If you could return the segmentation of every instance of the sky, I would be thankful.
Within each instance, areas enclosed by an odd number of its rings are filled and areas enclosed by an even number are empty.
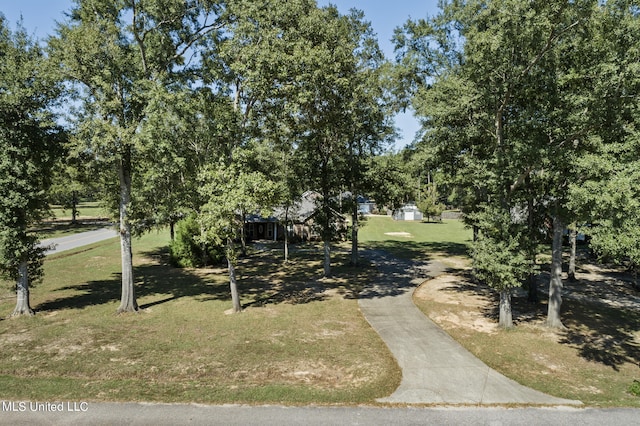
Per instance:
[[[325,6],[331,3],[337,6],[341,13],[347,13],[350,9],[355,8],[363,11],[366,20],[370,21],[385,54],[390,60],[394,57],[391,39],[395,28],[402,25],[408,18],[419,19],[436,14],[438,0],[317,0],[318,6]],[[0,11],[6,18],[12,30],[22,15],[23,25],[29,34],[36,38],[43,39],[54,33],[55,21],[65,21],[64,12],[69,10],[72,4],[72,0],[0,0]],[[394,149],[398,150],[412,142],[419,127],[418,121],[410,111],[396,116],[396,126],[399,132],[399,138],[396,142]]]

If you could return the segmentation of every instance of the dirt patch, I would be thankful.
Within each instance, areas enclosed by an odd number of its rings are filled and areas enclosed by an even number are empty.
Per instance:
[[[481,293],[475,293],[467,291],[471,284],[460,277],[455,275],[444,274],[423,283],[414,293],[414,297],[418,299],[429,300],[440,304],[449,305],[450,309],[445,308],[429,316],[438,324],[470,329],[484,333],[496,333],[497,325],[494,321],[483,314],[483,309],[493,303],[489,297]]]
[[[409,238],[413,238],[413,236],[411,233],[405,232],[388,232],[384,234],[390,236],[395,236]]]
[[[416,291],[414,297],[444,305],[443,309],[438,309],[428,315],[445,329],[449,326],[472,329],[485,333],[497,332],[497,294],[489,288],[469,281],[468,277],[464,275],[469,270],[463,259],[442,259],[450,264],[459,268],[460,274],[454,273],[444,274],[424,282]],[[563,279],[563,299],[604,306],[616,309],[638,309],[640,305],[640,292],[634,287],[632,277],[617,270],[604,268],[596,265],[586,264],[581,266],[576,281],[569,281],[565,273]],[[521,287],[513,290],[512,307],[516,325],[544,329],[545,316],[538,305],[526,303],[527,291]],[[549,279],[548,273],[542,273],[537,277],[540,293],[540,299],[544,302],[547,295]],[[636,343],[640,343],[640,330],[634,330],[631,339]],[[557,337],[558,331],[547,331]]]
[[[336,365],[327,365],[321,362],[310,361],[306,362],[301,361],[293,365],[286,363],[275,362],[261,368],[249,371],[243,370],[230,373],[237,381],[247,381],[255,383],[280,383],[285,382],[291,384],[304,384],[319,389],[342,389],[360,385],[373,381],[379,372],[371,365],[344,366]]]

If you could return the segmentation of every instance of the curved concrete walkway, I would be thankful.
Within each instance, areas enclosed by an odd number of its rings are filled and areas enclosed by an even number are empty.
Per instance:
[[[380,273],[379,281],[362,292],[359,301],[360,308],[368,321],[380,335],[396,358],[403,374],[401,386],[391,395],[378,401],[395,403],[478,404],[580,405],[581,402],[556,398],[523,386],[490,368],[470,353],[421,312],[413,303],[412,296],[416,286],[429,277],[434,277],[443,273],[447,269],[442,263],[435,261],[420,265],[397,259],[381,251],[369,251],[365,255],[373,261]]]

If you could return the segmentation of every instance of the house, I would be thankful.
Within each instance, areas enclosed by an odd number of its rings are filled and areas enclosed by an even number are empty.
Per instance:
[[[416,220],[420,221],[423,219],[423,215],[416,205],[412,203],[408,203],[393,212],[393,219],[396,220],[411,221]]]
[[[318,205],[322,195],[314,191],[306,191],[301,197],[290,209],[288,213],[288,220],[293,224],[290,225],[291,231],[290,235],[303,241],[312,240],[316,240],[321,238],[316,226],[317,217],[319,213]],[[342,229],[347,230],[346,219],[340,212],[331,207],[330,212],[334,226],[338,229]],[[284,215],[280,213],[279,217],[284,221]]]
[[[291,206],[287,209],[280,207],[276,208],[271,216],[265,217],[258,215],[253,215],[247,218],[245,222],[245,232],[249,240],[283,240],[286,231],[288,234],[289,238],[306,241],[321,238],[315,227],[316,217],[318,213],[317,204],[322,195],[314,191],[307,191]],[[335,226],[342,229],[346,229],[346,218],[335,209],[330,209],[335,221]]]
[[[375,201],[366,197],[362,196],[357,196],[358,209],[359,213],[365,215],[373,214],[377,209]]]
[[[248,240],[270,240],[275,241],[284,237],[285,228],[279,223],[278,219],[272,216],[266,218],[256,214],[248,216],[245,220],[245,234]]]

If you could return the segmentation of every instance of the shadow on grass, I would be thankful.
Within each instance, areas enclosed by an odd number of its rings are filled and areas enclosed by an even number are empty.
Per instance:
[[[606,365],[618,372],[621,365],[628,363],[640,366],[640,343],[638,339],[640,332],[640,312],[630,304],[623,291],[614,292],[614,284],[601,282],[596,286],[584,281],[572,284],[565,282],[566,287],[564,293],[561,316],[566,329],[559,332],[559,343],[575,348],[580,356],[586,360]],[[543,273],[538,276],[540,302],[534,304],[527,301],[527,292],[523,289],[516,290],[512,296],[512,310],[515,325],[526,323],[544,324],[547,316],[548,300],[548,273]],[[470,280],[471,276],[467,272],[457,285],[445,288],[442,290],[482,296],[493,302],[481,309],[483,316],[497,323],[499,319],[499,294],[484,284],[475,284]],[[603,302],[604,300],[615,301],[613,306]]]
[[[468,255],[469,245],[463,243],[449,242],[423,242],[396,240],[386,240],[384,241],[370,241],[363,244],[366,247],[378,250],[384,250],[392,254],[397,257],[404,259],[429,259],[433,257],[433,254],[442,254],[450,256],[455,256]]]
[[[194,297],[204,295],[211,299],[225,300],[229,289],[217,283],[213,283],[190,271],[173,267],[167,264],[153,264],[134,267],[135,287],[137,299],[156,295],[161,298],[156,301],[139,306],[143,309],[184,297]],[[90,281],[85,283],[60,288],[59,291],[72,291],[73,295],[43,303],[36,307],[38,311],[47,311],[63,309],[80,309],[88,306],[99,305],[120,300],[121,294],[121,273],[113,274],[111,279]]]
[[[357,276],[366,273],[366,269],[343,267],[344,259],[334,256],[334,276],[328,279],[318,279],[322,274],[317,254],[309,253],[297,253],[293,262],[284,264],[275,250],[256,253],[239,260],[236,270],[238,278],[238,288],[244,307],[283,303],[300,304],[323,300],[327,297],[326,290],[333,290],[347,298],[355,298],[361,287]],[[134,267],[135,287],[136,295],[139,300],[149,296],[157,296],[158,300],[140,305],[141,310],[185,297],[195,297],[199,301],[231,301],[226,267],[217,271],[184,269],[173,267],[169,262],[168,254],[166,248],[155,251],[142,253],[143,257],[153,258],[153,263]],[[48,311],[64,309],[80,309],[88,306],[104,304],[120,300],[121,290],[121,273],[116,273],[108,280],[97,280],[58,289],[57,291],[71,292],[74,294],[40,304],[35,308],[39,311]]]
[[[567,328],[563,333],[561,343],[569,345],[577,349],[581,357],[589,361],[597,362],[613,368],[618,372],[620,364],[629,363],[640,365],[640,345],[637,340],[637,335],[640,330],[640,313],[636,310],[606,306],[599,303],[591,303],[569,299],[563,302],[563,313],[564,323]]]
[[[281,250],[277,247],[269,251],[260,252],[242,260],[238,266],[238,271],[241,279],[239,283],[244,298],[248,300],[244,307],[283,303],[296,304],[303,304],[328,299],[327,291],[336,293],[345,298],[355,299],[363,285],[362,282],[368,280],[366,267],[348,267],[348,257],[342,253],[332,253],[332,276],[327,278],[322,278],[323,271],[320,252],[307,245],[301,245],[292,250],[290,261],[285,264],[281,257]]]

